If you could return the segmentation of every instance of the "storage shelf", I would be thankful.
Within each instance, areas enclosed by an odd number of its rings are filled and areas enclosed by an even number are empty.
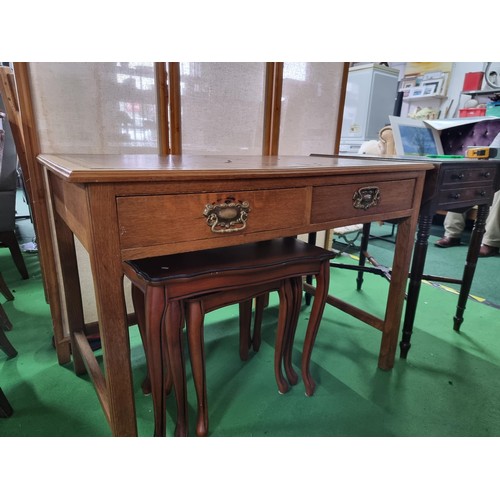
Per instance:
[[[431,100],[443,100],[447,98],[447,96],[443,95],[422,95],[424,96],[405,97],[404,96],[403,101],[408,102],[416,101]]]
[[[464,95],[477,96],[500,95],[500,89],[492,89],[490,90],[477,90],[463,91],[460,93]]]

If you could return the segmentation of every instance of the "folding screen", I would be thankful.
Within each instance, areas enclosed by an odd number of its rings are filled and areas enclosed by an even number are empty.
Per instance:
[[[97,154],[158,153],[156,96],[154,64],[141,62],[101,63],[89,62],[69,63],[29,63],[31,97],[40,151],[46,154]],[[79,242],[75,239],[80,276],[85,323],[93,323],[98,321],[88,255]],[[133,311],[127,285],[126,297],[129,311]],[[66,317],[62,316],[64,332],[67,336]],[[54,249],[58,265],[57,249]]]
[[[160,63],[14,63],[22,104],[23,125],[33,168],[37,169],[36,154],[68,154],[73,153],[108,154],[173,152],[187,154],[284,154],[337,153],[347,65],[343,63],[212,63],[208,62]],[[86,324],[93,323],[97,318],[88,255],[76,241]],[[54,329],[57,342],[64,344],[68,334],[65,318],[56,319]],[[56,261],[45,280],[56,280],[58,257],[51,250],[41,254],[47,262]],[[57,303],[63,317],[64,305],[55,284],[48,287],[50,299]],[[38,206],[45,204],[43,187],[38,186]],[[59,363],[69,362],[69,350],[64,355],[58,350]],[[63,334],[57,333],[59,323],[63,323]],[[46,247],[53,246],[49,235]]]

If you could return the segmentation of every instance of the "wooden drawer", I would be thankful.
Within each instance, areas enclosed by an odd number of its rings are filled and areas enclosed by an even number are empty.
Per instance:
[[[446,205],[451,205],[458,203],[462,206],[481,204],[491,203],[493,199],[494,189],[491,185],[485,186],[475,186],[463,188],[447,189],[440,191],[439,196],[439,207],[445,209]]]
[[[300,227],[307,223],[310,209],[309,190],[305,188],[267,190],[221,193],[196,193],[176,195],[130,196],[116,198],[120,233],[121,248],[125,249],[215,238],[222,238],[226,235],[245,234],[291,227]],[[243,202],[248,202],[250,208],[244,229],[242,224],[236,224],[240,232],[213,232],[211,227],[207,224],[207,218],[204,214],[205,207],[210,204],[222,203],[229,198]]]
[[[443,173],[443,179],[442,184],[443,186],[456,184],[457,183],[486,183],[494,181],[496,173],[496,166],[481,166],[481,160],[478,160],[478,164],[474,167],[462,168],[458,167],[452,168],[447,168]]]
[[[326,222],[333,219],[348,219],[358,217],[365,212],[371,215],[384,214],[411,209],[414,203],[415,179],[404,179],[399,181],[385,181],[372,184],[362,184],[328,185],[314,188],[313,193],[311,223],[317,223]],[[365,209],[354,207],[353,199],[359,191],[372,187],[377,188],[380,197],[377,205]]]

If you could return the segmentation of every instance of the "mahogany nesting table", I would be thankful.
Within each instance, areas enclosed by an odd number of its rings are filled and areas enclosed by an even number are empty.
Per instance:
[[[392,219],[400,219],[386,309],[384,318],[378,318],[340,300],[336,305],[382,332],[378,366],[386,371],[393,368],[409,267],[426,170],[435,168],[430,163],[282,156],[234,156],[84,155],[41,155],[37,159],[46,170],[47,188],[54,218],[69,333],[75,345],[73,356],[76,372],[87,368],[114,436],[137,436],[126,305],[124,299],[122,261],[224,246],[308,233],[353,224]],[[104,372],[99,367],[86,339],[82,303],[78,283],[78,273],[73,235],[77,237],[89,254],[96,298],[99,326],[103,350]]]

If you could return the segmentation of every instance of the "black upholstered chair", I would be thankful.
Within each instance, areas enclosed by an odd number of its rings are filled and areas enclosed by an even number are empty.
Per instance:
[[[12,324],[9,319],[6,313],[1,304],[0,305],[0,350],[4,351],[9,358],[15,357],[17,354],[17,352],[5,335],[5,331],[12,330]],[[0,293],[8,300],[13,300],[14,297],[8,288],[0,272]]]
[[[4,226],[11,228],[10,224],[6,223],[11,214],[9,210],[12,203],[12,197],[10,193],[4,193],[1,187],[4,184],[2,179],[6,179],[6,185],[10,180],[10,175],[7,169],[2,168],[5,139],[5,133],[0,125],[0,241],[1,242],[2,233]],[[0,303],[0,350],[4,352],[9,358],[17,356],[17,352],[5,335],[4,330],[9,330],[13,327]],[[0,418],[10,417],[14,411],[0,387]],[[0,292],[8,301],[14,298],[4,281],[0,272]],[[14,193],[13,202],[14,204],[13,221],[15,225],[15,183],[14,186]],[[2,126],[2,116],[0,116],[0,124]]]
[[[0,116],[0,226],[0,245],[8,247],[17,268],[23,279],[27,279],[29,276],[17,239],[15,232],[16,201],[17,179],[17,154],[9,123]],[[0,108],[2,103],[0,99]]]
[[[17,352],[6,336],[5,331],[3,331],[12,329],[12,325],[7,316],[1,304],[0,305],[0,351],[3,351],[9,359],[17,356]],[[0,418],[10,417],[14,411],[1,388],[0,389]],[[4,281],[0,272],[0,293],[8,300],[13,300],[14,298]]]
[[[10,404],[6,397],[1,388],[0,389],[0,418],[5,418],[10,417],[13,413],[13,409]]]

